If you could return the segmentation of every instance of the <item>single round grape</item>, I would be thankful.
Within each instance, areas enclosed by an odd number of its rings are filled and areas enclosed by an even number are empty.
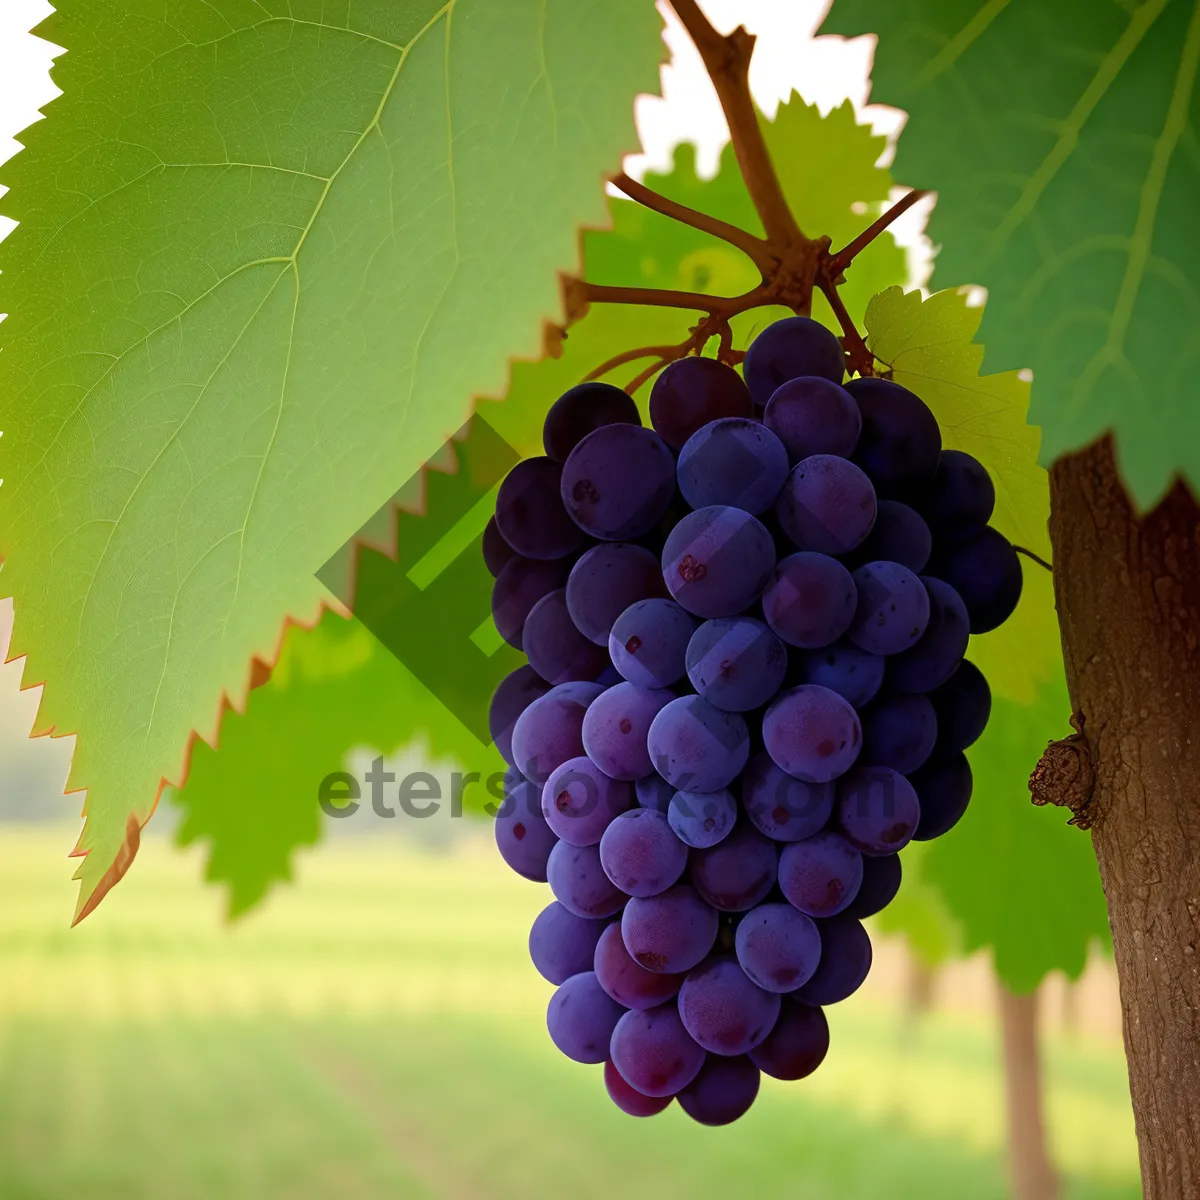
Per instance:
[[[620,423],[603,426],[586,435],[571,451],[562,469],[561,499],[572,519],[584,532],[605,541],[622,541],[639,537],[653,529],[669,507],[675,493],[675,462],[669,447],[653,430],[637,425]]]
[[[641,687],[664,688],[676,683],[685,674],[687,645],[697,626],[695,618],[672,599],[652,598],[635,602],[622,612],[613,625],[609,637],[609,654],[615,667],[626,680]]]
[[[770,706],[763,717],[762,732],[766,751],[782,770],[806,782],[825,783],[843,774],[853,765],[861,750],[862,732],[859,718],[853,707],[837,693],[816,685],[806,684],[784,691]]]
[[[489,706],[488,721],[490,734],[495,745],[507,763],[513,765],[512,738],[515,722],[528,706],[550,690],[550,685],[536,673],[531,666],[526,665],[518,668],[503,679],[494,691]]]
[[[647,741],[651,760],[656,771],[678,789],[708,792],[717,791],[727,786],[743,769],[749,754],[749,733],[744,719],[736,713],[725,712],[698,695],[686,695],[671,701],[658,712],[650,726]]]
[[[794,994],[796,999],[808,1005],[819,1006],[837,1003],[853,994],[867,978],[872,960],[872,949],[869,936],[861,922],[843,913],[818,922],[822,943],[821,960],[813,977]]]
[[[524,625],[530,611],[542,597],[565,584],[571,568],[571,560],[537,561],[521,557],[513,557],[501,570],[493,586],[491,604],[494,623],[502,638],[516,649],[521,650]]]
[[[743,510],[726,506],[711,506],[694,511],[683,518],[668,535],[662,554],[662,573],[671,595],[688,611],[703,618],[734,616],[744,611],[759,597],[770,578],[775,561],[774,542],[767,530],[757,519]]]
[[[670,1095],[656,1098],[646,1096],[630,1086],[622,1077],[610,1058],[605,1062],[604,1073],[605,1086],[611,1100],[621,1111],[628,1115],[641,1118],[655,1115],[669,1106],[674,1097]]]
[[[512,734],[512,755],[515,764],[527,778],[538,784],[544,784],[552,772],[563,763],[583,754],[582,725],[586,708],[605,690],[601,685],[583,682],[571,682],[556,686],[528,705],[516,720]]]
[[[789,467],[786,449],[773,432],[760,422],[750,418],[725,418],[708,423],[692,434],[681,450],[677,466],[677,476],[680,492],[693,510],[713,505],[732,506],[757,515],[773,505],[788,477]]]
[[[948,681],[929,695],[938,719],[939,750],[964,750],[974,743],[985,729],[991,711],[991,691],[986,679],[978,667],[968,660],[964,660]]]
[[[783,382],[769,398],[763,417],[766,426],[776,434],[786,449],[790,462],[794,464],[812,455],[829,454],[849,459],[855,449],[861,430],[861,414],[853,397],[840,385],[820,376],[802,376]]]
[[[943,450],[932,482],[921,498],[923,510],[929,523],[937,532],[940,538],[958,538],[979,533],[992,517],[996,498],[994,485],[986,469],[972,456],[959,450]]]
[[[801,658],[801,674],[804,682],[819,685],[839,694],[857,709],[861,709],[878,695],[885,676],[886,660],[881,656],[867,652],[847,641],[841,641],[825,648],[806,652]]]
[[[845,914],[863,920],[880,912],[889,904],[898,892],[902,879],[901,859],[898,853],[880,856],[863,856],[863,879],[857,894],[852,902],[843,910]]]
[[[622,939],[620,924],[614,921],[606,927],[598,940],[594,954],[594,968],[598,981],[610,997],[626,1008],[644,1010],[665,1002],[677,996],[684,975],[652,972],[638,965],[629,954]]]
[[[562,465],[545,457],[536,457],[518,462],[501,482],[496,501],[496,522],[501,535],[517,553],[531,559],[552,560],[569,554],[583,545],[585,538],[581,529],[568,515],[561,498]]]
[[[860,648],[874,654],[887,655],[897,654],[916,644],[927,627],[930,611],[929,595],[920,578],[898,563],[882,561],[864,565],[852,573],[858,592],[858,603],[854,620],[847,632],[847,638]]]
[[[714,956],[688,973],[680,988],[678,1003],[680,1015],[686,1030],[699,1045],[714,1054],[728,1056],[744,1054],[764,1040],[777,1020],[780,1009],[779,995],[755,985],[734,957]]]
[[[601,988],[594,971],[590,970],[571,977],[558,988],[550,999],[547,1012],[547,1026],[552,1041],[563,1054],[577,1062],[593,1065],[606,1060],[613,1031],[625,1010]]]
[[[573,622],[567,607],[565,588],[559,588],[542,597],[532,608],[526,620],[522,638],[524,650],[529,659],[529,665],[544,679],[553,685],[579,680],[591,681],[609,664],[605,652],[582,635]]]
[[[1009,618],[1019,602],[1023,585],[1023,574],[1019,558],[1011,543],[995,529],[988,527],[966,542],[945,544],[936,547],[926,572],[949,583],[961,596],[970,618],[970,633],[980,634],[992,631]]]
[[[780,891],[793,907],[811,917],[830,917],[844,911],[856,897],[863,878],[863,859],[861,853],[844,838],[831,831],[822,831],[809,838],[786,845],[780,857],[779,874]]]
[[[481,549],[485,564],[490,574],[495,578],[516,553],[503,537],[493,515],[488,521],[482,536]]]
[[[878,500],[876,522],[870,533],[852,555],[851,560],[854,567],[875,561],[891,561],[899,563],[915,573],[923,571],[929,560],[932,548],[932,534],[925,520],[913,507],[895,500]]]
[[[793,316],[774,322],[761,332],[749,346],[743,364],[744,378],[754,401],[761,406],[766,406],[776,390],[789,380],[816,375],[840,385],[845,373],[845,356],[837,337],[829,329],[809,317]]]
[[[633,960],[648,970],[663,973],[687,972],[708,954],[717,938],[718,913],[688,885],[679,884],[656,896],[630,899],[621,922],[622,938]]]
[[[786,997],[782,1004],[780,1016],[770,1035],[760,1045],[750,1052],[750,1057],[763,1073],[782,1080],[794,1081],[807,1077],[821,1065],[827,1053],[830,1040],[828,1022],[822,1009]]]
[[[961,598],[951,585],[932,576],[922,576],[930,601],[930,616],[925,632],[915,645],[892,658],[888,665],[888,683],[894,690],[912,693],[930,692],[948,680],[961,663],[967,647],[970,633],[967,609]]]
[[[782,903],[761,904],[747,914],[738,925],[735,937],[737,959],[746,975],[759,987],[774,993],[788,993],[803,985],[816,970],[821,954],[821,943],[817,928],[811,918],[791,905]]]
[[[740,824],[716,846],[693,852],[690,870],[691,883],[701,898],[715,909],[725,912],[746,912],[765,899],[777,880],[777,846],[748,824]]]
[[[843,635],[854,618],[857,605],[857,590],[849,571],[837,560],[822,553],[804,551],[788,555],[777,563],[762,598],[764,616],[771,629],[788,644],[806,649],[813,649],[828,646]]]
[[[633,804],[632,789],[628,782],[611,779],[585,755],[566,760],[551,773],[542,790],[542,806],[547,822],[561,840],[580,847],[599,844],[604,833],[613,819]]]
[[[591,381],[574,386],[562,394],[548,410],[543,429],[543,443],[546,455],[555,462],[564,463],[573,449],[586,435],[603,426],[619,423],[641,425],[641,419],[636,403],[625,391],[611,384],[597,381]]]
[[[779,497],[775,510],[782,529],[799,549],[834,555],[848,554],[861,544],[872,530],[877,516],[876,493],[869,478],[851,461],[831,455],[817,454],[804,459],[793,468]]]
[[[690,640],[686,656],[688,677],[698,693],[711,703],[726,711],[746,712],[761,706],[774,696],[783,682],[788,663],[786,649],[777,636],[763,623],[748,617],[710,619],[701,625]]]
[[[933,480],[941,455],[941,434],[936,418],[922,400],[909,390],[891,381],[872,377],[854,379],[845,386],[857,401],[862,417],[862,432],[853,458],[881,491],[892,493],[927,484]]]
[[[879,766],[858,766],[839,780],[835,816],[838,828],[848,841],[866,855],[886,855],[900,850],[911,840],[920,819],[920,806],[917,794],[910,782],[895,770]]]
[[[677,1099],[681,1108],[697,1123],[712,1127],[728,1125],[740,1118],[749,1110],[757,1096],[760,1083],[760,1069],[746,1056],[714,1057],[707,1060],[695,1080],[679,1092]]]
[[[572,913],[557,901],[552,901],[538,916],[533,923],[529,937],[529,952],[534,965],[541,975],[552,984],[560,985],[572,976],[593,969],[596,946],[606,927],[605,921],[584,918]]]
[[[616,886],[629,896],[648,897],[663,892],[679,880],[687,864],[687,848],[674,833],[665,816],[655,810],[637,807],[620,815],[606,829],[600,842],[601,861],[606,873]]]
[[[675,794],[675,789],[664,779],[656,771],[634,782],[636,797],[639,807],[658,811],[667,816],[671,801]]]
[[[628,543],[609,543],[593,547],[582,555],[572,568],[566,583],[566,602],[573,621],[582,634],[598,646],[608,647],[610,633],[617,619],[634,603],[653,597],[665,597],[666,590],[657,558],[648,549]]]
[[[671,827],[680,842],[692,848],[703,849],[715,845],[724,839],[733,828],[737,817],[737,803],[728,789],[710,793],[677,791],[670,801],[667,816]]]
[[[915,770],[932,754],[937,737],[936,713],[930,700],[925,695],[887,695],[875,701],[862,712],[863,746],[859,761],[862,765],[889,767],[903,775]]]
[[[687,1033],[675,1004],[667,1003],[648,1010],[630,1010],[622,1016],[613,1032],[610,1047],[611,1059],[620,1076],[640,1094],[651,1097],[673,1097],[696,1077],[705,1061],[706,1053]]]
[[[654,718],[675,696],[665,689],[643,688],[628,682],[621,682],[609,688],[590,705],[584,717],[582,728],[582,739],[586,754],[599,768],[614,779],[633,781],[648,775],[654,768],[647,745],[647,735]]]
[[[579,917],[598,919],[610,917],[621,911],[627,900],[626,895],[613,885],[604,872],[600,859],[598,846],[578,847],[559,841],[552,850],[547,864],[546,877],[555,898],[570,912]]]
[[[653,427],[670,446],[679,450],[696,431],[712,421],[724,418],[747,417],[752,416],[752,402],[745,384],[734,369],[714,359],[691,356],[670,363],[657,377],[650,393],[649,412]]]
[[[494,830],[497,847],[506,864],[516,873],[533,882],[545,882],[547,878],[547,865],[549,857],[558,840],[555,834],[541,815],[529,812],[529,798],[523,798],[525,789],[537,789],[535,784],[521,784],[510,796],[495,818]],[[515,801],[509,812],[503,811],[510,801]]]
[[[920,820],[913,838],[924,841],[939,837],[953,828],[966,812],[972,792],[973,776],[967,757],[960,752],[944,752],[936,755],[911,777],[910,782],[920,802]]]
[[[799,780],[780,769],[767,753],[761,752],[751,759],[742,777],[741,792],[742,804],[751,822],[765,836],[780,842],[793,842],[812,836],[825,826],[831,816],[834,800],[834,787],[832,783],[812,783]]]

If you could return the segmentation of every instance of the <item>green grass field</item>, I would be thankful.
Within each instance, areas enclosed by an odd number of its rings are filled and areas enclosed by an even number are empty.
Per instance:
[[[302,863],[300,883],[234,928],[220,920],[220,896],[199,883],[200,862],[151,837],[126,880],[82,927],[70,931],[69,831],[31,831],[0,826],[0,1196],[5,1200],[210,1200],[439,1198],[620,1197],[690,1200],[785,1196],[805,1200],[986,1200],[1005,1196],[1001,1088],[992,1024],[934,1014],[915,1037],[893,1009],[865,995],[831,1010],[833,1045],[825,1065],[807,1082],[768,1085],[749,1116],[726,1130],[703,1130],[674,1109],[647,1122],[625,1118],[608,1103],[598,1071],[562,1060],[544,1034],[544,1008],[550,989],[528,964],[523,939],[547,891],[509,876],[480,840],[443,856],[383,842],[333,842]],[[1124,1200],[1140,1195],[1124,1065],[1117,1045],[1072,1041],[1049,1045],[1049,1109],[1056,1154],[1074,1200]]]

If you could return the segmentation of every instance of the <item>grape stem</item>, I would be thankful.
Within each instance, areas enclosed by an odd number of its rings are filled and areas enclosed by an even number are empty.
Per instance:
[[[1022,546],[1014,544],[1013,548],[1017,553],[1022,555],[1037,563],[1048,571],[1053,571],[1052,564],[1041,557],[1034,552]]]
[[[856,256],[871,243],[902,214],[930,193],[924,190],[914,189],[888,208],[880,217],[842,249],[830,257],[827,267],[830,279],[835,282],[842,282],[840,277],[846,268],[850,266]]]
[[[836,284],[825,266],[818,278],[818,285],[828,302],[843,331],[843,336],[840,340],[846,355],[847,365],[851,371],[863,376],[874,375],[874,356],[857,330],[840,296]]]

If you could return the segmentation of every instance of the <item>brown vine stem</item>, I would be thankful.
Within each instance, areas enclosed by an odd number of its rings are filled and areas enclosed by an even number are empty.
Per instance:
[[[1034,552],[1022,546],[1014,544],[1013,548],[1017,553],[1022,555],[1037,563],[1048,571],[1053,571],[1052,564],[1038,555]]]
[[[890,207],[874,222],[841,250],[831,256],[828,266],[831,280],[837,280],[858,254],[872,242],[901,215],[919,201],[931,193],[915,188]]]
[[[577,294],[585,301],[591,303],[613,303],[693,309],[712,314],[735,314],[762,302],[762,288],[757,288],[738,297],[723,297],[691,292],[662,289],[600,285],[583,281]]]
[[[823,271],[817,282],[843,330],[842,344],[846,354],[847,364],[851,371],[865,377],[874,374],[874,356],[857,330],[838,292],[836,284]]]

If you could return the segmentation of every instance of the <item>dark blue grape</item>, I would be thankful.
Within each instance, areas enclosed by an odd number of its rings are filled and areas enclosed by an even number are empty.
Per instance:
[[[542,678],[555,685],[571,681],[592,680],[608,665],[608,658],[603,649],[590,642],[576,627],[567,608],[566,589],[560,588],[549,593],[535,604],[526,620],[522,636],[523,648],[529,659],[529,664]]]
[[[618,618],[609,634],[609,651],[613,664],[624,678],[641,687],[664,688],[675,683],[685,675],[687,646],[697,626],[696,619],[675,601],[661,598],[652,598],[631,604]]]
[[[577,1062],[593,1064],[605,1061],[614,1029],[625,1010],[607,994],[599,984],[595,972],[590,970],[571,977],[556,990],[548,1004],[547,1025],[552,1041],[563,1054]]]
[[[489,729],[493,741],[506,762],[513,765],[512,741],[513,729],[518,718],[530,704],[550,690],[550,686],[528,665],[518,668],[505,677],[496,688],[490,701],[488,717]]]
[[[852,396],[840,385],[820,376],[797,377],[781,384],[771,396],[763,416],[764,423],[779,437],[792,464],[812,455],[830,454],[849,459],[855,449],[861,430],[861,414]]]
[[[704,1064],[706,1053],[689,1035],[682,1022],[675,1004],[667,1003],[648,1010],[629,1010],[618,1022],[613,1032],[610,1047],[611,1058],[618,1073],[637,1092],[650,1097],[673,1097],[696,1077]]]
[[[700,897],[715,909],[725,912],[746,912],[764,900],[776,882],[778,853],[775,843],[767,839],[748,824],[740,824],[719,844],[708,849],[693,851],[689,873],[692,883]]]
[[[884,855],[898,851],[911,840],[920,819],[920,805],[914,787],[904,776],[889,768],[876,766],[858,766],[839,780],[835,816],[839,831],[857,848],[867,855]]]
[[[747,617],[710,619],[701,625],[690,640],[686,656],[688,678],[699,694],[716,706],[727,711],[746,712],[762,706],[777,692],[784,679],[788,663],[785,646],[765,624]]]
[[[622,910],[628,897],[611,883],[603,869],[600,859],[598,846],[576,847],[560,840],[552,849],[547,863],[546,877],[555,898],[570,912],[577,916],[594,919],[609,918]]]
[[[945,683],[956,670],[963,659],[970,635],[968,612],[962,599],[950,584],[931,576],[921,578],[930,599],[930,616],[925,632],[915,645],[892,658],[888,665],[888,682],[890,687],[902,692],[927,693]]]
[[[606,1060],[604,1071],[604,1078],[606,1089],[612,1102],[627,1115],[641,1118],[655,1115],[669,1106],[674,1097],[670,1095],[656,1098],[643,1095],[625,1081],[611,1059]]]
[[[652,388],[649,401],[650,418],[655,429],[666,442],[678,451],[699,428],[716,419],[752,416],[752,405],[749,392],[736,370],[714,359],[688,356],[669,365],[658,375]]]
[[[863,856],[863,879],[857,894],[852,902],[844,909],[844,914],[863,920],[880,912],[889,904],[898,892],[902,878],[901,858],[897,853],[880,856]]]
[[[931,527],[935,529],[940,538],[956,538],[973,535],[981,531],[991,518],[996,500],[994,485],[986,469],[972,455],[956,450],[943,450],[933,481],[921,497],[922,508]]]
[[[804,682],[818,685],[838,693],[857,709],[863,709],[878,693],[884,680],[886,661],[882,656],[870,653],[845,640],[823,649],[808,651],[801,658],[801,675]]]
[[[930,840],[946,833],[962,818],[969,804],[973,785],[973,777],[967,757],[960,752],[939,752],[911,777],[910,782],[920,802],[920,820],[913,836],[918,840]]]
[[[637,963],[648,970],[663,973],[686,972],[702,960],[712,948],[718,932],[718,914],[691,886],[679,884],[656,896],[630,899],[620,924],[626,949]]]
[[[831,455],[813,455],[797,464],[789,475],[776,505],[776,513],[783,531],[798,548],[833,555],[848,554],[861,544],[871,531],[877,516],[877,503],[875,491],[869,478],[851,461]]]
[[[778,1017],[780,1008],[779,995],[756,986],[733,957],[714,956],[688,973],[680,989],[678,1006],[685,1029],[700,1046],[714,1054],[728,1056],[744,1054],[766,1038]]]
[[[598,940],[594,954],[594,968],[598,981],[610,997],[628,1009],[646,1010],[676,997],[684,975],[652,972],[638,965],[629,954],[622,939],[620,923],[613,922],[607,926]]]
[[[512,753],[515,764],[527,778],[542,785],[559,765],[584,753],[582,738],[582,723],[587,707],[605,690],[600,684],[572,682],[557,686],[528,705],[514,723],[512,737]]]
[[[760,596],[769,579],[775,560],[774,542],[765,527],[754,517],[739,508],[710,506],[689,514],[678,523],[667,538],[662,555],[663,577],[672,596],[688,611],[703,618],[734,616],[744,611]]]
[[[870,533],[850,558],[854,566],[876,561],[893,561],[903,565],[915,573],[923,571],[929,560],[932,548],[932,534],[927,523],[913,507],[895,500],[878,500],[876,522]]]
[[[655,810],[667,815],[671,801],[675,793],[675,788],[656,772],[635,781],[635,790],[637,801],[640,807]]]
[[[670,825],[680,842],[690,847],[700,849],[711,847],[724,839],[733,829],[737,815],[737,804],[730,792],[724,789],[716,792],[698,792],[680,791],[675,793],[670,802],[667,815]]]
[[[650,726],[647,743],[655,770],[678,789],[709,792],[726,787],[743,769],[749,754],[749,733],[744,719],[737,714],[720,710],[697,694],[677,698],[662,708]]]
[[[567,390],[551,406],[544,421],[543,440],[546,456],[560,463],[565,462],[571,451],[588,434],[603,426],[619,423],[641,425],[641,419],[636,403],[625,391],[611,384],[594,381],[580,384]]]
[[[746,1056],[726,1057],[710,1056],[695,1079],[679,1092],[677,1099],[680,1106],[693,1120],[705,1126],[716,1127],[727,1125],[737,1120],[749,1110],[758,1094],[760,1079],[759,1068]]]
[[[657,558],[647,549],[630,543],[610,543],[592,547],[575,563],[566,582],[566,602],[573,621],[582,634],[598,646],[607,647],[611,630],[619,617],[634,603],[654,597],[665,597],[666,591]]]
[[[750,1052],[750,1057],[763,1073],[782,1080],[794,1081],[807,1077],[821,1065],[828,1051],[830,1038],[828,1023],[822,1009],[785,997],[779,1018],[772,1032],[760,1045]]]
[[[524,625],[530,611],[542,597],[565,584],[571,568],[571,560],[537,561],[521,557],[514,557],[502,568],[493,585],[491,604],[493,619],[497,630],[505,641],[517,649],[521,650]]]
[[[747,914],[738,925],[735,937],[737,959],[746,975],[761,988],[774,993],[788,993],[803,985],[816,970],[821,954],[820,935],[812,919],[789,904],[769,903],[760,905]]]
[[[837,560],[822,553],[803,551],[786,556],[777,563],[762,598],[764,616],[771,629],[788,644],[807,649],[829,646],[845,632],[854,618],[857,604],[856,586],[848,570]]]
[[[924,485],[933,480],[940,458],[941,435],[936,418],[922,400],[909,390],[893,382],[878,378],[866,377],[853,380],[845,386],[857,401],[862,417],[862,432],[853,458],[882,492],[892,493]]]
[[[691,436],[681,450],[677,467],[678,488],[693,510],[713,505],[732,506],[757,515],[773,505],[789,475],[788,455],[779,439],[763,423],[747,418],[724,418],[705,425]]]
[[[665,891],[679,880],[687,864],[687,848],[674,833],[666,818],[655,810],[637,807],[618,816],[606,829],[600,843],[601,863],[612,882],[629,896],[648,897]]]
[[[583,532],[567,513],[561,498],[562,465],[545,457],[536,457],[518,462],[501,483],[496,500],[496,522],[501,535],[518,554],[530,559],[551,560],[565,556],[582,546],[585,540]]]
[[[811,836],[823,828],[831,816],[834,800],[834,785],[830,782],[817,784],[802,781],[784,772],[764,751],[751,759],[741,778],[741,794],[743,807],[754,826],[765,836],[780,842],[794,842]]]
[[[950,750],[964,750],[974,743],[985,729],[991,711],[991,692],[983,673],[970,661],[964,660],[947,682],[930,694],[938,719],[939,749]]]
[[[628,782],[615,780],[606,775],[585,755],[566,760],[551,773],[542,790],[542,809],[549,825],[560,839],[578,847],[598,844],[609,825],[619,814],[629,809],[633,802],[633,792]]]
[[[854,620],[847,632],[848,639],[862,649],[874,654],[889,655],[897,654],[916,644],[928,625],[930,609],[929,595],[921,579],[907,568],[897,563],[882,561],[864,565],[852,573],[858,595],[858,603]]]
[[[793,907],[811,917],[830,917],[843,911],[854,899],[861,885],[863,870],[861,853],[845,839],[832,831],[824,831],[801,841],[790,843],[783,848],[779,865],[779,886],[784,896]]]
[[[806,684],[785,691],[773,702],[764,715],[762,729],[765,748],[777,765],[787,773],[807,782],[824,783],[840,776],[852,766],[861,751],[862,732],[859,718],[852,706],[841,695],[819,686]]]
[[[863,765],[889,767],[901,774],[907,774],[917,769],[932,753],[937,737],[936,713],[930,700],[925,695],[889,695],[876,700],[862,712],[863,747],[859,762]]]
[[[516,553],[503,537],[496,523],[496,519],[493,515],[488,521],[482,536],[482,554],[489,573],[495,578],[507,563]]]
[[[621,682],[609,688],[589,706],[582,725],[582,739],[585,752],[598,767],[614,779],[634,781],[649,774],[654,768],[647,744],[648,731],[655,717],[675,696],[665,689],[642,688],[628,682]]]
[[[928,574],[946,581],[960,594],[970,617],[970,633],[977,634],[989,632],[1004,622],[1016,608],[1022,592],[1023,576],[1019,557],[1009,541],[997,531],[989,527],[970,540],[936,547],[927,570]]]
[[[872,960],[871,940],[861,922],[843,913],[817,922],[822,941],[821,960],[812,978],[795,993],[795,998],[808,1005],[818,1006],[837,1003],[853,994],[867,978]]]
[[[806,376],[819,376],[840,385],[845,373],[845,356],[837,337],[826,327],[808,317],[794,316],[774,322],[761,332],[749,346],[743,365],[744,378],[754,401],[761,406],[766,406],[775,391],[786,381]]]
[[[545,979],[556,985],[562,984],[571,976],[593,969],[596,945],[606,926],[605,921],[583,918],[572,913],[557,901],[552,901],[538,916],[533,923],[529,937],[529,950],[534,966]]]

